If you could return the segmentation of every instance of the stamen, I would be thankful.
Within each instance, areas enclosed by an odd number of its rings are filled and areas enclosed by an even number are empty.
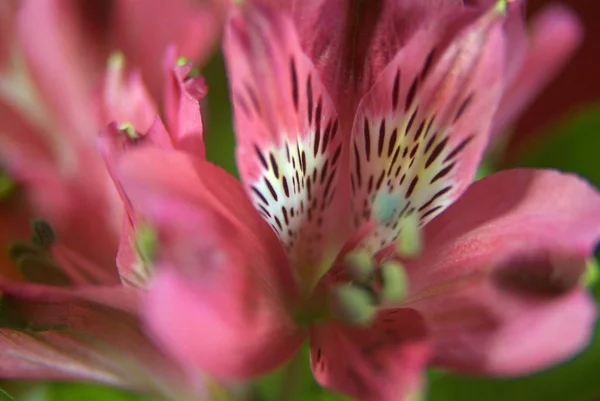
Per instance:
[[[359,250],[348,253],[344,259],[344,263],[351,278],[354,281],[362,284],[367,283],[372,280],[374,271],[374,261],[368,251],[364,250]]]
[[[136,140],[140,138],[140,136],[135,129],[133,125],[129,122],[125,122],[120,124],[119,124],[118,128],[121,133],[125,134],[128,138],[132,140]]]
[[[42,219],[35,219],[31,221],[32,236],[31,239],[32,243],[37,245],[43,249],[50,249],[56,240],[56,235],[53,229],[50,224],[46,221]]]
[[[404,220],[400,223],[401,229],[397,241],[397,250],[400,256],[410,258],[418,256],[421,253],[423,245],[422,233],[419,224],[418,216],[415,212],[402,219]]]
[[[377,309],[373,303],[371,294],[365,289],[349,284],[343,284],[334,288],[333,293],[333,312],[334,316],[347,323],[357,325],[366,325],[370,324],[376,315]]]
[[[400,301],[406,297],[408,290],[408,280],[405,269],[403,267],[400,263],[393,261],[385,261],[380,267],[382,279],[382,287],[380,292],[384,300],[391,301]]]

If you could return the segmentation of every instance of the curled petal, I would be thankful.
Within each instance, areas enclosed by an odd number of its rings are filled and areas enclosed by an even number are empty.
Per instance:
[[[591,186],[575,176],[542,170],[513,170],[495,174],[473,184],[455,204],[425,227],[425,252],[421,258],[407,262],[413,292],[406,304],[422,312],[436,342],[435,361],[443,366],[472,372],[508,375],[526,373],[565,359],[585,346],[592,334],[595,317],[594,302],[578,285],[587,260],[592,254],[600,235],[600,196]]]

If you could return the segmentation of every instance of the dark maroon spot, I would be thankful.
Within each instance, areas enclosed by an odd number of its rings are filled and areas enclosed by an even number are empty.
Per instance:
[[[307,80],[307,90],[306,88],[307,96],[307,104],[308,120],[310,126],[312,123],[313,107],[313,103],[312,82],[312,77],[309,73]]]
[[[338,146],[333,156],[332,161],[332,166],[335,166],[341,153],[341,145],[338,145]]]
[[[424,79],[427,75],[430,70],[432,63],[435,50],[436,49],[432,49],[428,54],[424,63],[421,74],[421,79]]]
[[[409,185],[409,187],[406,194],[406,198],[409,198],[412,194],[418,182],[419,177],[417,176],[415,176]]]
[[[417,142],[411,151],[410,156],[410,158],[414,158],[419,147],[419,143]]]
[[[422,121],[415,133],[414,137],[414,141],[418,141],[422,134],[425,126],[425,121]]]
[[[418,115],[418,108],[419,110],[418,106],[413,112],[411,115],[407,124],[407,126],[404,133],[405,137],[409,132],[416,118],[417,113]]]
[[[367,186],[367,192],[371,192],[373,188],[373,183],[374,179],[373,175],[370,175]]]
[[[258,205],[260,209],[266,217],[270,218],[272,217],[270,213],[264,206],[259,204],[260,205]]]
[[[429,210],[422,215],[421,219],[424,219],[437,211],[443,207],[440,205]]]
[[[428,168],[439,156],[445,147],[448,141],[448,138],[444,138],[433,150],[426,162],[425,164],[425,168]]]
[[[284,175],[282,182],[283,187],[285,195],[289,198],[290,194],[289,193],[288,183],[286,178]]]
[[[269,204],[269,203],[263,194],[254,186],[251,187],[251,188],[254,193],[259,197],[264,204],[268,206]]]
[[[335,171],[334,169],[330,175],[325,187],[324,194],[324,198],[327,198],[327,196],[332,186],[333,180],[335,176]]]
[[[397,70],[394,80],[393,88],[392,93],[392,100],[393,110],[396,110],[398,105],[400,88],[400,70]]]
[[[454,119],[454,123],[456,123],[460,118],[463,114],[469,105],[474,95],[473,93],[470,93],[461,104],[458,109]]]
[[[275,191],[269,180],[265,177],[264,180],[274,200],[277,201],[278,199],[277,193]]]
[[[381,122],[379,133],[378,146],[378,154],[380,158],[382,155],[384,142],[386,131],[386,125],[385,120],[384,118]]]
[[[283,206],[282,207],[282,211],[284,219],[286,225],[289,225],[289,221],[287,209]]]
[[[447,186],[432,196],[426,203],[421,206],[418,210],[420,212],[426,209],[436,200],[451,190],[452,186]]]
[[[260,150],[260,148],[256,145],[254,145],[255,151],[261,163],[267,171],[269,169],[268,164],[266,159]]]
[[[389,158],[391,156],[396,143],[397,137],[397,128],[394,128],[390,137],[388,145],[388,150],[387,154]]]
[[[453,163],[443,169],[439,172],[431,179],[430,184],[432,184],[444,177],[452,170],[455,165],[455,163]]]
[[[473,134],[461,141],[459,145],[456,146],[448,155],[444,160],[444,163],[449,161],[456,157],[459,153],[463,151],[466,146],[473,140],[475,135]]]
[[[313,150],[313,154],[316,159],[316,157],[319,151],[319,148],[321,136],[320,129],[320,125],[317,125],[315,133],[314,143]]]
[[[331,136],[332,141],[335,137],[337,133],[338,127],[338,120],[336,119],[333,126]]]
[[[355,165],[356,173],[356,175],[358,188],[362,187],[361,186],[361,173],[360,156],[358,147],[355,142],[354,146],[355,160],[356,167]]]
[[[365,146],[366,160],[369,161],[370,159],[370,148],[371,144],[370,135],[370,128],[368,120],[365,117],[364,124],[364,136]]]
[[[330,130],[331,132],[331,120],[328,125],[327,125],[323,135],[323,141],[321,151],[324,154],[326,151],[329,140]]]
[[[326,160],[323,166],[320,177],[320,183],[321,185],[324,183],[325,177],[327,173],[329,165],[329,160]]]
[[[292,85],[292,96],[294,105],[296,110],[298,110],[299,98],[298,84],[297,73],[294,58],[293,60],[293,56],[290,60],[290,70]]]
[[[384,179],[385,173],[385,171],[382,171],[380,176],[378,180],[376,185],[376,189],[378,190],[380,189]]]
[[[433,144],[434,144],[437,137],[437,134],[434,134],[427,143],[427,144],[425,148],[424,153],[427,154],[431,148]]]
[[[405,110],[408,111],[412,104],[414,100],[416,93],[418,85],[418,77],[415,77],[411,85],[407,94],[405,106]]]
[[[281,223],[278,217],[276,216],[274,216],[275,221],[279,229],[280,232],[283,228]]]
[[[273,171],[276,178],[279,178],[279,172],[278,165],[273,154],[271,152],[270,156],[270,160],[272,168]]]

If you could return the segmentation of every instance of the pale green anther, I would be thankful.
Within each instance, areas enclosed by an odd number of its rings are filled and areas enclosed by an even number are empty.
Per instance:
[[[403,267],[400,263],[392,261],[385,261],[380,267],[382,278],[382,283],[381,294],[384,300],[393,302],[402,300],[406,297],[408,290],[408,280],[405,269]]]
[[[108,65],[109,69],[118,69],[122,68],[125,62],[125,57],[123,53],[119,51],[116,51],[111,54],[108,60]]]
[[[191,62],[190,61],[188,58],[184,57],[179,57],[176,62],[177,67],[178,66],[182,66]]]
[[[355,282],[363,284],[368,282],[373,278],[374,262],[370,253],[365,250],[357,250],[347,254],[344,259],[344,263],[350,276]]]
[[[587,287],[592,287],[597,283],[600,278],[600,267],[598,262],[596,258],[591,258],[587,263],[586,269],[581,279],[582,284]]]
[[[118,128],[121,132],[125,133],[128,138],[131,139],[135,139],[139,138],[139,136],[132,124],[128,122],[124,122],[124,123],[119,124]]]
[[[158,241],[158,237],[156,231],[150,226],[146,224],[141,224],[136,228],[135,235],[135,245],[138,253],[143,262],[148,263],[152,263],[156,256]]]
[[[4,171],[0,169],[0,200],[7,198],[13,193],[16,187],[15,183],[9,175]]]
[[[345,284],[335,287],[333,291],[334,313],[339,319],[347,323],[357,325],[367,325],[372,321],[376,314],[377,309],[373,304],[371,294],[364,289],[350,284]]]
[[[400,256],[411,258],[417,256],[421,253],[423,245],[422,235],[417,214],[414,213],[403,219],[400,225],[401,229],[397,241],[397,250]]]
[[[497,11],[501,13],[505,13],[507,9],[507,6],[509,2],[509,0],[499,0],[498,2],[497,0],[495,7],[495,11]]]

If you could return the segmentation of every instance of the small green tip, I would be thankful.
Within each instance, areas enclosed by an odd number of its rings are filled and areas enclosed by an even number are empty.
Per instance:
[[[111,69],[118,69],[123,67],[125,63],[125,58],[124,54],[120,51],[115,51],[109,56],[108,61],[108,67]]]
[[[184,57],[179,57],[176,62],[177,67],[178,66],[182,66],[191,62],[190,61],[188,58]]]
[[[589,288],[593,286],[597,283],[600,278],[600,267],[597,258],[592,258],[587,262],[586,269],[581,279],[583,285]]]
[[[139,255],[143,262],[148,263],[152,263],[155,259],[157,250],[158,238],[157,233],[150,225],[146,224],[141,224],[136,228],[135,235],[135,245]]]
[[[506,13],[509,0],[500,0],[496,2],[494,10],[501,13]]]
[[[369,252],[365,250],[357,250],[347,254],[344,259],[344,263],[352,280],[362,284],[367,283],[373,278],[374,262]]]
[[[423,244],[422,235],[417,214],[414,213],[404,219],[400,225],[401,229],[397,241],[397,250],[400,256],[407,257],[409,258],[418,256],[422,252]]]
[[[8,173],[3,170],[0,170],[0,200],[7,198],[13,194],[16,187],[16,183],[12,179]]]
[[[139,138],[139,136],[137,132],[132,124],[128,122],[124,122],[124,123],[119,124],[118,129],[123,133],[130,139],[134,140]]]
[[[336,286],[333,291],[334,301],[334,313],[339,319],[347,323],[357,325],[367,325],[372,322],[376,314],[377,310],[373,304],[371,294],[366,290],[356,286],[348,284]]]
[[[384,299],[391,302],[403,300],[406,296],[408,291],[408,280],[405,269],[403,267],[400,263],[393,261],[386,261],[380,267],[382,278],[382,284],[381,293]]]

